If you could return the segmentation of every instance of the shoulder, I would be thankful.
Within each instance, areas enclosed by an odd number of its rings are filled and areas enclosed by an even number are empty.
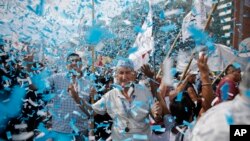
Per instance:
[[[109,99],[113,97],[117,96],[118,92],[119,91],[115,88],[112,89],[104,94],[105,95],[101,96]]]
[[[219,139],[221,134],[222,135],[228,132],[229,132],[229,123],[232,120],[229,112],[232,107],[232,101],[228,101],[230,102],[225,102],[218,105],[210,109],[205,113],[201,117],[197,122],[193,129],[192,134],[191,136],[192,140],[204,140],[209,137],[209,141],[216,140],[217,136]],[[210,136],[213,135],[212,137]]]
[[[146,93],[144,92],[150,92],[150,90],[144,85],[138,84],[133,85],[135,86],[135,90],[142,92]]]
[[[52,75],[49,77],[49,79],[62,78],[66,77],[67,73],[56,73]]]
[[[135,92],[134,90],[135,95],[137,95],[140,99],[151,100],[153,99],[153,96],[151,92],[146,86],[138,84],[135,84]]]

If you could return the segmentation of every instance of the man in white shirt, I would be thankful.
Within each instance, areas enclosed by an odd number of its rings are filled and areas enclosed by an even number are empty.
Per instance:
[[[124,59],[118,61],[115,72],[115,77],[117,84],[113,89],[108,92],[98,101],[92,105],[92,108],[96,114],[103,114],[107,112],[113,120],[113,124],[112,128],[111,137],[113,141],[128,140],[149,140],[150,130],[149,118],[149,114],[152,114],[155,120],[159,120],[162,115],[162,110],[158,102],[154,103],[152,95],[150,91],[144,86],[137,84],[132,83],[135,79],[135,75],[133,63],[130,59]]]

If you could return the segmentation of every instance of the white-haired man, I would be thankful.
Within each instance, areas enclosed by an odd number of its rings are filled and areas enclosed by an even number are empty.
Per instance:
[[[152,114],[155,120],[159,120],[161,117],[162,110],[158,102],[154,103],[154,101],[151,92],[145,87],[141,85],[132,83],[135,79],[135,75],[134,66],[132,61],[128,59],[124,59],[118,61],[115,72],[115,78],[117,83],[113,89],[108,92],[98,101],[89,108],[93,109],[95,113],[99,114],[103,114],[108,113],[113,120],[112,128],[111,137],[113,141],[128,140],[149,140],[149,136],[151,132],[150,129],[149,118],[149,114]]]

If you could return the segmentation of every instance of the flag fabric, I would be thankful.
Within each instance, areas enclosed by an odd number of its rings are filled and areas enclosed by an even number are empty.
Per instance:
[[[184,51],[180,50],[178,53],[177,59],[177,63],[176,67],[177,71],[181,72],[185,72],[184,71],[186,68],[187,67],[192,55],[191,56],[192,52],[190,51]],[[198,71],[198,68],[196,64],[197,64],[197,60],[194,58],[192,61],[191,66],[190,64],[190,69],[193,71]]]
[[[148,63],[150,54],[153,51],[154,47],[154,40],[152,36],[152,14],[151,3],[149,0],[149,11],[147,17],[142,26],[142,32],[139,32],[137,36],[134,44],[133,47],[137,47],[137,50],[129,55],[129,59],[130,59],[133,61],[135,70],[137,70],[141,68],[141,66]]]
[[[224,45],[220,44],[215,44],[215,52],[213,52],[211,56],[209,56],[208,60],[208,64],[211,72],[212,71],[222,71],[225,67],[231,63],[234,64],[236,63],[240,65],[242,70],[244,70],[248,63],[249,63],[250,59],[250,57],[243,57],[239,56],[239,52],[238,51]]]
[[[182,39],[183,43],[187,38],[189,38],[191,34],[189,33],[188,29],[190,26],[194,26],[199,29],[204,29],[207,19],[207,15],[209,11],[210,11],[212,7],[211,2],[207,2],[210,0],[195,0],[193,6],[192,10],[184,17],[182,25]]]
[[[208,57],[208,64],[210,71],[223,71],[227,65],[228,66],[230,64],[236,64],[240,65],[242,71],[243,70],[244,70],[248,63],[250,63],[250,56],[246,57],[242,57],[238,51],[224,45],[220,44],[214,44],[215,48],[214,52],[211,53]],[[177,71],[183,72],[187,66],[188,64],[192,53],[188,51],[179,51],[177,58],[177,63],[176,67]],[[197,62],[197,60],[198,59],[194,58],[190,66],[190,69],[193,71],[198,71]]]
[[[166,58],[163,63],[163,77],[162,81],[163,80],[162,82],[166,85],[169,86],[173,86],[173,77],[171,71],[173,64],[173,62],[171,58]]]

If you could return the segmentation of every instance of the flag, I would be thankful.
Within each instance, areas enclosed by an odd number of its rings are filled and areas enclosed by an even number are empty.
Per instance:
[[[249,63],[250,59],[250,57],[243,57],[239,56],[239,52],[238,51],[224,45],[220,44],[215,44],[215,53],[214,51],[210,57],[209,55],[208,61],[208,65],[210,69],[210,71],[222,71],[227,65],[231,64],[235,64],[235,63],[240,65],[241,66],[241,70],[244,70],[248,63]]]
[[[137,36],[134,44],[133,47],[137,47],[137,50],[129,55],[129,59],[130,59],[134,62],[134,66],[135,70],[136,70],[140,69],[143,64],[147,64],[149,60],[150,53],[153,51],[154,47],[154,40],[152,36],[152,14],[151,3],[149,0],[149,11],[147,17],[142,26],[142,31],[144,32],[139,32]]]
[[[195,0],[192,10],[184,17],[182,25],[182,39],[183,43],[187,38],[189,38],[191,34],[189,33],[188,28],[191,26],[196,26],[196,28],[200,29],[204,29],[206,24],[207,18],[206,18],[209,11],[211,10],[212,6],[210,0]]]
[[[184,71],[186,68],[187,67],[192,55],[190,54],[193,54],[189,51],[184,51],[180,50],[178,53],[177,59],[177,63],[176,67],[177,71],[181,72],[185,72]],[[193,71],[198,71],[198,68],[196,64],[197,64],[197,61],[194,57],[193,60],[190,66],[190,69]]]

